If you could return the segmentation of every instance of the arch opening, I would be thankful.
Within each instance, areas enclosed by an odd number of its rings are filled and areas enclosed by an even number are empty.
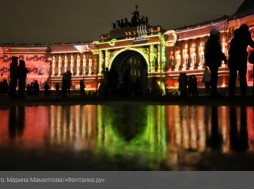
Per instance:
[[[116,56],[111,65],[110,71],[112,78],[112,86],[113,92],[115,95],[126,96],[137,96],[144,95],[147,93],[148,87],[148,67],[145,58],[139,53],[135,51],[131,50],[128,50],[123,52]]]

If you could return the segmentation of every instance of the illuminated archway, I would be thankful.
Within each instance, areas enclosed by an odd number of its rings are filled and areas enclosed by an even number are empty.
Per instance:
[[[124,50],[126,51],[121,51],[116,54],[112,59],[111,63],[110,64],[110,72],[115,73],[116,76],[117,74],[117,79],[115,79],[115,86],[118,90],[118,94],[125,95],[144,95],[148,89],[147,85],[148,70],[148,66],[147,61],[145,56],[138,51],[136,50]]]

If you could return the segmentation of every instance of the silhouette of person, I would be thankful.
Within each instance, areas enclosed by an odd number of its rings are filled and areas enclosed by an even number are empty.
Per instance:
[[[162,96],[162,91],[158,83],[156,78],[152,78],[151,87],[151,96],[154,97],[158,97]]]
[[[37,80],[35,80],[33,84],[33,93],[35,96],[39,95],[40,91],[39,84]]]
[[[235,96],[236,80],[237,76],[237,72],[239,72],[240,84],[241,94],[244,98],[245,94],[246,96],[247,84],[246,76],[247,72],[247,47],[248,45],[254,48],[254,42],[251,37],[251,32],[250,34],[248,25],[245,24],[241,25],[239,29],[235,30],[233,39],[232,39],[230,43],[229,56],[229,62],[228,67],[230,71],[229,76],[229,95],[231,96]]]
[[[178,80],[179,84],[179,89],[178,87],[180,94],[180,96],[187,96],[187,85],[188,81],[186,73],[180,73]]]
[[[197,96],[198,95],[197,84],[197,79],[195,75],[193,75],[189,77],[188,83],[188,87],[189,95],[193,96]]]
[[[81,96],[85,96],[85,87],[84,80],[80,80],[80,94]]]
[[[32,93],[32,85],[29,83],[26,85],[27,93],[28,96],[32,95],[33,91]]]
[[[209,67],[206,66],[203,74],[203,79],[202,80],[205,84],[205,92],[207,96],[210,92],[210,88],[211,84],[210,85],[211,77],[211,70],[210,72]]]
[[[108,83],[110,91],[110,95],[115,96],[117,93],[117,87],[119,79],[119,77],[118,73],[115,68],[111,68],[108,74]]]
[[[68,95],[70,96],[71,92],[72,78],[72,73],[69,71],[67,71],[66,74],[66,86]]]
[[[2,91],[3,95],[6,95],[8,93],[8,89],[9,89],[8,83],[6,79],[4,79],[2,83]]]
[[[12,59],[12,61],[10,65],[10,79],[9,90],[9,94],[10,98],[15,98],[16,96],[17,78],[18,80],[18,57],[13,56]]]
[[[222,59],[225,63],[227,62],[225,54],[222,52],[220,42],[219,43],[220,37],[220,33],[218,30],[214,29],[213,28],[210,32],[210,35],[205,45],[205,62],[206,66],[208,66],[211,72],[211,96],[213,97],[217,97],[218,95],[217,91],[218,73],[218,69],[221,65],[221,63]]]
[[[0,95],[3,95],[3,81],[0,81]]]
[[[65,98],[67,95],[67,82],[68,84],[67,79],[67,73],[64,73],[62,79],[62,96]]]
[[[110,81],[109,76],[110,78],[109,73],[109,72],[108,68],[105,68],[104,75],[104,79],[102,83],[102,88],[104,88],[103,91],[104,91],[103,94],[105,97],[108,97],[110,93]]]
[[[26,84],[27,73],[29,73],[29,71],[25,66],[25,61],[21,60],[20,60],[18,68],[18,95],[21,99],[22,98],[25,96],[25,92]]]
[[[140,96],[144,94],[144,92],[142,90],[142,86],[140,80],[136,79],[134,82],[133,86],[131,90],[132,90],[132,95],[136,96]]]
[[[56,93],[58,96],[60,87],[59,83],[56,83],[55,86]]]
[[[44,85],[44,94],[45,96],[49,96],[50,94],[49,87],[50,89],[50,87],[47,81],[46,81]]]

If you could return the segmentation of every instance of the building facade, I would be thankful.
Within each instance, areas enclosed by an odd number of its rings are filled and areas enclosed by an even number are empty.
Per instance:
[[[198,86],[203,89],[204,85],[202,79],[205,64],[204,55],[204,46],[211,29],[215,28],[221,32],[221,44],[224,53],[228,56],[229,43],[233,35],[234,30],[238,28],[243,24],[248,24],[251,32],[254,28],[254,11],[247,12],[241,5],[237,13],[230,17],[225,17],[199,24],[172,30],[164,30],[159,26],[150,26],[147,22],[139,24],[135,26],[129,26],[120,28],[114,27],[110,33],[102,35],[100,40],[87,43],[37,46],[20,46],[2,45],[0,48],[0,80],[7,79],[9,82],[9,67],[12,56],[16,56],[26,61],[26,65],[30,71],[27,82],[30,83],[37,79],[42,89],[45,82],[49,82],[51,89],[54,89],[56,83],[61,84],[63,73],[70,70],[72,74],[72,89],[79,89],[79,80],[84,79],[87,91],[97,91],[99,88],[104,78],[104,74],[106,70],[115,70],[118,74],[118,78],[117,85],[130,85],[137,80],[144,90],[151,88],[151,83],[155,80],[162,90],[164,94],[170,93],[170,91],[178,88],[178,78],[180,73],[184,72],[188,75],[195,75],[198,80]],[[228,69],[226,64],[223,64],[219,70],[219,81],[218,85],[223,88],[228,86]],[[253,65],[248,63],[247,81],[249,86],[253,86]],[[247,50],[252,52],[252,49]]]

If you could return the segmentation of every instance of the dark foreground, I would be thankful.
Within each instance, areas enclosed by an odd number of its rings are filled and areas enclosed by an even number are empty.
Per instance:
[[[236,152],[231,154],[211,153],[203,153],[201,161],[200,159],[196,159],[195,152],[188,152],[189,156],[187,157],[183,156],[178,163],[177,166],[172,165],[172,167],[168,166],[167,160],[159,161],[156,166],[151,166],[137,156],[130,158],[120,155],[113,158],[107,157],[107,155],[96,155],[88,151],[79,152],[78,154],[60,153],[53,151],[27,150],[26,151],[11,149],[1,149],[0,154],[0,167],[1,171],[155,171],[227,171],[254,171],[254,163],[253,165],[254,155],[240,152]]]

